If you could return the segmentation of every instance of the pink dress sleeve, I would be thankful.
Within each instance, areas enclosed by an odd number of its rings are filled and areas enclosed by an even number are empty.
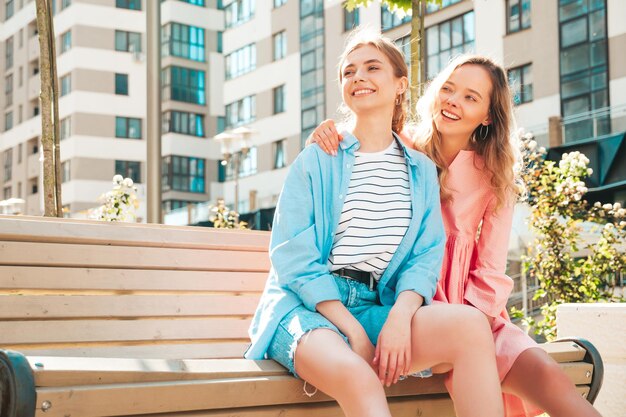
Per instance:
[[[467,283],[465,288],[464,297],[466,301],[490,317],[500,316],[506,305],[514,284],[512,279],[505,274],[506,269],[509,240],[512,224],[514,206],[512,202],[500,207],[496,210],[497,199],[494,195],[487,207],[483,220],[480,235],[474,253]]]

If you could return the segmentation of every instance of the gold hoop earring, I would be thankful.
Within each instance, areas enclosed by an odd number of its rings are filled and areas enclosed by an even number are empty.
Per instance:
[[[489,133],[489,125],[481,125],[479,129],[479,136],[482,141],[484,141],[486,140]],[[484,131],[483,129],[484,127]]]

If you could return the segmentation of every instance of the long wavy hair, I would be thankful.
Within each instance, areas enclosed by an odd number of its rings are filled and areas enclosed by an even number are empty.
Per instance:
[[[393,68],[395,78],[408,77],[408,68],[405,62],[403,54],[397,46],[389,39],[368,29],[356,29],[350,34],[343,52],[340,56],[338,66],[338,80],[340,85],[343,78],[341,69],[348,55],[357,49],[366,45],[370,45],[376,48],[388,58]],[[408,89],[396,97],[392,120],[392,130],[398,134],[403,130],[407,115],[407,109],[406,98]],[[347,115],[348,120],[352,115],[345,104],[340,107],[339,111]],[[343,123],[350,124],[349,120]]]
[[[517,173],[519,166],[519,151],[516,145],[516,128],[513,113],[512,95],[505,70],[491,59],[483,56],[465,54],[456,58],[432,80],[417,104],[418,123],[415,138],[415,147],[428,155],[438,168],[442,200],[446,201],[452,199],[452,192],[447,183],[448,166],[442,154],[442,138],[435,125],[434,118],[438,111],[437,101],[440,90],[456,69],[464,65],[479,65],[488,72],[492,85],[489,113],[491,121],[486,135],[480,133],[482,123],[472,132],[471,145],[476,154],[482,158],[484,168],[498,201],[498,207],[511,202],[511,196],[519,195],[522,191]]]

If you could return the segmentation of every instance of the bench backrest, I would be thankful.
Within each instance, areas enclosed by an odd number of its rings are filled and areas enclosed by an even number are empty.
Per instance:
[[[247,329],[265,282],[270,265],[268,255],[269,233],[160,225],[128,224],[31,217],[0,216],[0,347],[19,351],[29,355],[153,358],[218,358],[241,357],[248,343]]]

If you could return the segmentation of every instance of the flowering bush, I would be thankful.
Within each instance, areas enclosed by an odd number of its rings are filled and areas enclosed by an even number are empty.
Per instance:
[[[113,176],[113,189],[99,197],[99,202],[103,204],[94,211],[94,217],[99,220],[110,221],[134,222],[136,218],[135,210],[138,208],[139,204],[136,194],[137,188],[133,183],[132,179],[128,178],[124,178],[120,175]]]
[[[534,296],[535,300],[542,299],[544,303],[541,308],[543,318],[537,322],[530,318],[524,319],[527,325],[535,328],[535,333],[551,341],[556,335],[555,330],[556,306],[562,303],[622,301],[622,297],[615,292],[616,276],[626,268],[626,257],[623,246],[626,241],[626,211],[618,204],[604,204],[596,203],[590,207],[584,196],[587,190],[584,180],[594,172],[588,167],[589,159],[578,151],[564,154],[558,163],[546,159],[546,148],[538,148],[532,134],[521,135],[520,141],[524,164],[521,176],[527,188],[525,199],[531,207],[530,225],[537,237],[529,249],[524,267],[531,279],[536,278],[540,286]],[[593,225],[590,231],[599,231],[600,237],[595,243],[584,242],[581,237],[583,226]],[[513,309],[512,316],[522,317],[521,311]]]
[[[226,206],[223,199],[218,199],[217,204],[209,207],[210,214],[208,219],[213,223],[215,228],[243,229],[247,229],[248,223],[239,220],[239,213],[232,211]]]

